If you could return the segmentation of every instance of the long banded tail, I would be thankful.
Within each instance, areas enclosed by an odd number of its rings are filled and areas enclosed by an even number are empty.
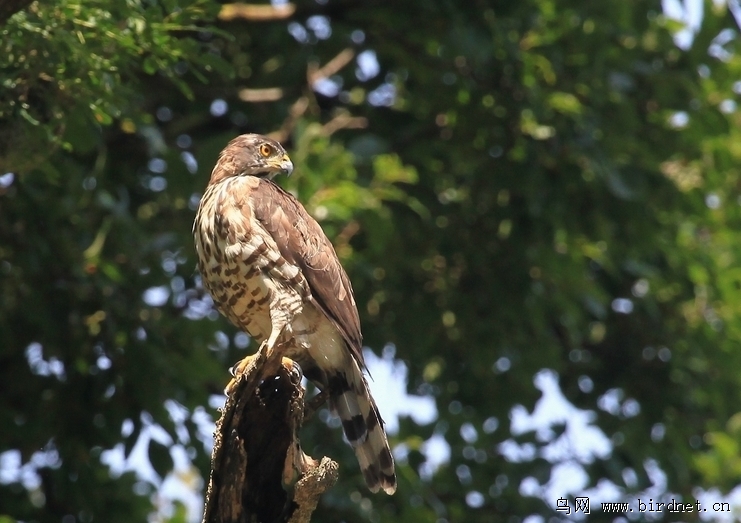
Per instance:
[[[375,493],[382,489],[391,496],[396,490],[396,478],[393,460],[380,414],[374,400],[370,394],[366,380],[356,362],[352,361],[352,375],[348,375],[348,367],[333,376],[329,376],[330,404],[341,420],[345,435],[354,450],[367,485],[370,490]]]

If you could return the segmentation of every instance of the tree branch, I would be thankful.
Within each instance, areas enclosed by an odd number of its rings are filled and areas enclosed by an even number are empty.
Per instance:
[[[218,16],[220,20],[229,21],[236,19],[244,19],[252,21],[269,21],[285,19],[289,17],[294,13],[296,8],[294,4],[289,3],[277,5],[250,4],[238,2],[223,5]]]
[[[291,360],[273,358],[269,361],[261,348],[244,371],[235,378],[216,428],[211,473],[206,498],[203,523],[308,523],[321,495],[335,484],[338,474],[338,465],[325,456],[319,463],[302,452],[298,438],[298,431],[303,421],[304,405],[304,390],[301,386],[301,373]]]

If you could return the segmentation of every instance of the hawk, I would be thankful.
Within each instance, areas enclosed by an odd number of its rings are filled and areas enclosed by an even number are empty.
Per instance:
[[[382,489],[389,495],[396,491],[394,464],[380,414],[363,375],[365,367],[359,318],[350,281],[340,262],[332,245],[317,222],[311,217],[297,199],[274,183],[271,178],[280,173],[290,174],[294,166],[283,148],[277,141],[255,134],[245,134],[233,139],[221,152],[197,211],[193,231],[201,276],[219,311],[238,327],[265,346],[268,354],[279,345],[284,355],[297,362],[307,377],[329,396],[330,405],[340,418],[346,437],[354,449],[366,482],[372,493]]]

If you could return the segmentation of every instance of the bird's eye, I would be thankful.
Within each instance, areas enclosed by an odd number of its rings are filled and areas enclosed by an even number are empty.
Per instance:
[[[262,144],[259,149],[260,153],[263,157],[268,157],[272,155],[274,150],[272,146],[268,144]]]

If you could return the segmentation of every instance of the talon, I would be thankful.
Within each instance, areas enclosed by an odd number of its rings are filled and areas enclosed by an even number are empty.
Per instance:
[[[300,382],[303,377],[303,372],[299,364],[293,360],[286,357],[282,357],[281,364],[286,371],[290,376],[296,383]]]
[[[291,372],[295,377],[297,382],[300,382],[303,378],[303,373],[301,368],[298,363],[294,362],[293,363]]]
[[[234,380],[230,380],[230,381],[226,386],[224,389],[223,394],[228,397],[233,389],[236,385],[236,381]]]
[[[232,390],[236,387],[239,376],[245,373],[247,369],[252,362],[255,358],[255,355],[250,355],[240,360],[228,369],[230,374],[232,378],[228,383],[225,388],[224,393],[228,396]]]
[[[238,382],[238,378],[236,376],[230,380],[225,387],[224,392],[224,396],[229,396],[231,393],[236,387]]]

